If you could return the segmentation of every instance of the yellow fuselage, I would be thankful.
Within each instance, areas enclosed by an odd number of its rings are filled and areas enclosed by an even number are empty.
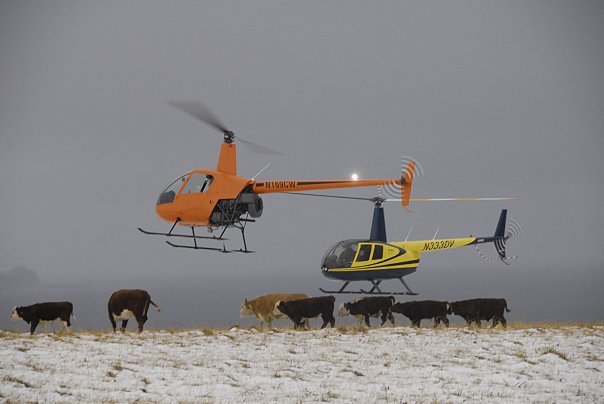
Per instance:
[[[465,238],[458,238],[431,240],[419,240],[399,242],[390,242],[355,240],[348,240],[338,243],[325,255],[322,265],[323,274],[328,278],[344,280],[382,279],[399,278],[414,272],[419,265],[421,254],[427,252],[450,249],[466,246],[476,242],[477,237],[469,237]]]

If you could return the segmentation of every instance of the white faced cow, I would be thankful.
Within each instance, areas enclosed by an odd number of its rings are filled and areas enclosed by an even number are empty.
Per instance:
[[[138,324],[138,329],[139,333],[143,331],[143,327],[148,318],[147,315],[150,304],[154,306],[159,313],[160,308],[152,301],[148,292],[144,290],[136,289],[125,289],[116,291],[112,294],[108,302],[108,310],[109,316],[114,332],[116,332],[116,321],[122,321],[121,331],[124,332],[129,319],[134,317]]]
[[[70,319],[73,314],[73,307],[72,302],[51,302],[39,303],[29,306],[14,307],[11,316],[11,320],[17,320],[21,319],[30,324],[30,334],[33,335],[37,325],[41,322],[49,322],[57,320],[60,320],[67,331],[71,331],[71,326]]]

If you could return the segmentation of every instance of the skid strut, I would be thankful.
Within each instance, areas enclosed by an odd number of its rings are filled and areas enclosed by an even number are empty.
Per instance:
[[[406,290],[402,292],[385,292],[380,289],[381,280],[366,279],[373,284],[372,288],[368,291],[361,289],[358,291],[351,291],[345,290],[351,281],[346,281],[339,290],[326,290],[322,288],[319,288],[321,292],[325,293],[334,294],[355,294],[378,295],[417,295],[417,293],[413,292],[402,278],[398,278],[401,282]]]

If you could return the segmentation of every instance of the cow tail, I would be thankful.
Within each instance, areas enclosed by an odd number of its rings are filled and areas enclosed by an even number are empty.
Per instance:
[[[159,306],[154,303],[150,298],[149,300],[150,304],[154,306],[159,313],[161,311]]]
[[[510,312],[512,310],[508,309],[507,305],[507,302],[504,298],[503,301],[504,299],[504,304],[506,312]]]
[[[69,302],[71,305],[71,311],[70,316],[74,321],[78,321],[77,320],[74,314],[73,308],[73,304],[72,304]]]

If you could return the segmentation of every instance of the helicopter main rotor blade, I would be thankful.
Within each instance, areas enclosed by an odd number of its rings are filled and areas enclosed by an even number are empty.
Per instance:
[[[266,147],[241,138],[228,129],[218,117],[206,105],[199,101],[191,100],[179,100],[175,101],[168,101],[168,104],[185,113],[201,121],[211,127],[219,131],[225,135],[225,140],[228,135],[232,139],[236,139],[253,152],[260,154],[279,155],[284,155],[282,153]]]
[[[278,155],[284,155],[284,154],[278,151],[269,148],[265,146],[260,145],[244,139],[238,136],[235,136],[238,142],[242,143],[244,145],[250,150],[254,152],[259,154]]]
[[[168,101],[168,104],[178,109],[183,112],[188,114],[223,133],[227,133],[230,132],[217,116],[206,106],[199,101],[192,101],[182,100],[180,101]]]

